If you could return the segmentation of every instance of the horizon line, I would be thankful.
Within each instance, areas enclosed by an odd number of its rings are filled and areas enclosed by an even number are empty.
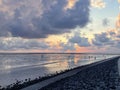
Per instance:
[[[0,52],[0,54],[104,54],[113,55],[120,54],[120,53],[107,53],[95,52],[97,53],[93,52],[95,53],[87,52]]]

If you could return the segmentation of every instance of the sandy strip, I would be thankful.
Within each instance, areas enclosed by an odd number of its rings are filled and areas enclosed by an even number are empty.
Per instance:
[[[65,78],[72,76],[85,69],[90,67],[95,66],[99,64],[103,63],[107,61],[113,60],[114,59],[119,57],[114,57],[112,58],[107,59],[91,64],[86,66],[86,67],[74,69],[65,73],[62,74],[54,77],[41,82],[30,86],[23,89],[21,90],[37,90],[42,88],[50,84]]]

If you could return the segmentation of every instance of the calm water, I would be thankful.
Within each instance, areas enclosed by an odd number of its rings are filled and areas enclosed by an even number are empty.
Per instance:
[[[103,55],[85,54],[0,54],[0,85],[5,86],[10,84],[16,82],[16,78],[18,80],[26,80],[24,79],[29,78],[33,79],[37,77],[47,75],[45,74],[55,73],[56,71],[61,72],[59,71],[64,70],[80,66],[88,64],[102,60],[106,58],[109,58],[114,56],[116,55]]]

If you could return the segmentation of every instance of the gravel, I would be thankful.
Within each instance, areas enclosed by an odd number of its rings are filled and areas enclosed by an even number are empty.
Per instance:
[[[120,78],[118,70],[118,59],[112,59],[114,60],[107,61],[103,63],[99,64],[95,66],[90,67],[83,70],[78,73],[77,74],[70,77],[64,78],[66,79],[61,79],[61,80],[51,84],[39,90],[120,90]]]

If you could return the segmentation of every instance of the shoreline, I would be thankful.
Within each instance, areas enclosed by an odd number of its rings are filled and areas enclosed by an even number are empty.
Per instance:
[[[85,69],[74,75],[70,77],[65,78],[48,85],[49,86],[44,87],[38,90],[120,90],[120,78],[118,66],[119,63],[118,62],[120,61],[119,58],[115,58],[110,60],[109,60],[105,62],[97,64],[98,65],[92,65],[94,66]]]
[[[10,85],[5,88],[0,87],[2,88],[0,90],[21,90],[19,89],[24,90],[37,90],[42,88],[45,87],[50,84],[58,81],[62,79],[65,79],[74,75],[82,71],[83,71],[88,68],[93,67],[97,65],[102,64],[106,62],[111,61],[111,60],[119,58],[120,57],[114,57],[106,59],[105,59],[101,61],[96,62],[91,64],[86,65],[75,68],[69,69],[70,70],[61,71],[60,73],[56,72],[55,74],[51,74],[44,77],[39,77],[34,80],[30,80],[30,78],[25,80],[26,81],[21,83],[21,81],[16,81],[16,83],[15,83],[10,86]]]
[[[71,70],[66,71],[61,74],[61,72],[59,75],[53,76],[53,77],[38,83],[27,87],[22,89],[23,90],[37,90],[42,88],[50,84],[58,81],[62,79],[64,79],[68,77],[72,76],[80,72],[81,71],[83,71],[88,68],[93,67],[97,65],[102,64],[106,62],[110,61],[114,59],[118,59],[120,57],[115,57],[107,59],[97,62],[87,65],[80,67],[75,68]]]
[[[11,53],[7,52],[7,53],[2,52],[4,53],[0,52],[0,54],[4,54],[2,55],[6,54],[11,55],[16,54],[20,54],[18,55],[23,54],[90,54],[103,55],[120,55],[120,53],[89,53],[85,52],[79,53],[53,53],[55,52],[47,53],[40,53],[38,52],[39,53],[36,52],[32,53],[26,52],[27,53],[23,52],[21,53],[17,52],[19,53],[14,52],[16,53],[9,52]]]

